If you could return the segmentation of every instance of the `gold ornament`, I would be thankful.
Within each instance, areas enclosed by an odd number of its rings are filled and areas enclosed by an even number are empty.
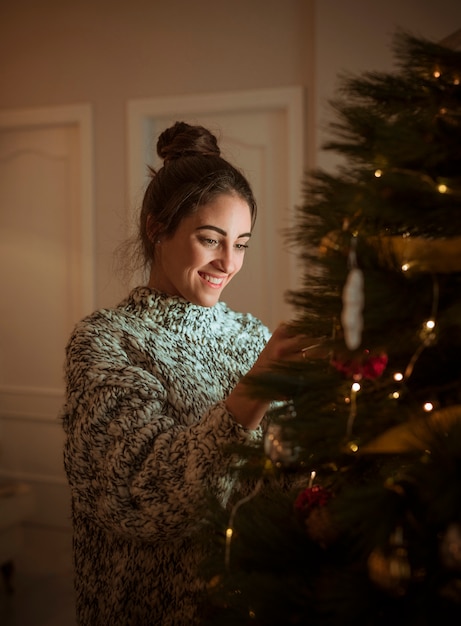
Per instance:
[[[404,544],[402,530],[399,526],[391,537],[389,545],[387,549],[376,548],[370,555],[368,559],[368,568],[370,579],[379,587],[392,595],[401,596],[405,594],[409,583],[412,577],[411,568],[408,559],[407,549]]]
[[[387,265],[392,265],[396,263],[405,271],[440,273],[448,273],[461,272],[461,237],[440,238],[432,239],[422,237],[402,236],[374,237],[369,240],[378,250],[381,260]]]
[[[387,453],[402,453],[416,451],[426,451],[430,445],[432,432],[446,432],[454,424],[461,421],[461,405],[455,405],[433,412],[425,418],[416,419],[397,426],[390,429],[367,444],[361,446],[360,453],[364,454]]]
[[[406,234],[393,236],[373,236],[364,238],[378,253],[378,257],[383,265],[392,267],[399,266],[403,271],[428,273],[448,273],[461,272],[461,236],[442,238],[433,238],[433,239]],[[324,255],[330,253],[340,253],[347,257],[348,251],[347,242],[344,231],[339,229],[329,232],[322,240],[319,247],[320,254]]]
[[[448,526],[442,538],[440,544],[440,556],[443,564],[447,569],[461,571],[461,524],[453,523]]]

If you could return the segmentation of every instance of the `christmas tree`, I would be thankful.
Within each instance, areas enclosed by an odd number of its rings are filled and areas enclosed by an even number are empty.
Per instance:
[[[289,234],[289,242],[297,247],[305,272],[303,288],[289,296],[297,311],[292,328],[308,336],[322,336],[327,358],[301,359],[276,367],[265,376],[251,382],[254,394],[291,399],[275,410],[262,449],[252,449],[236,471],[254,477],[255,489],[251,495],[234,503],[230,512],[214,510],[213,517],[221,538],[222,561],[208,563],[212,609],[209,624],[308,625],[460,624],[461,616],[461,67],[460,36],[438,43],[400,32],[394,38],[395,72],[344,76],[337,100],[332,103],[336,112],[328,148],[345,158],[334,174],[319,170],[306,174],[302,205],[296,209],[296,224]]]

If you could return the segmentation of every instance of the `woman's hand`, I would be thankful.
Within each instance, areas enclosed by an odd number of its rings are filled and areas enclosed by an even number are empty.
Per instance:
[[[310,338],[305,335],[294,335],[288,324],[282,323],[276,329],[248,374],[250,376],[257,375],[270,370],[275,363],[287,362],[307,358],[323,358],[327,352],[322,346],[323,339]],[[269,407],[271,401],[251,397],[249,387],[243,382],[239,382],[228,397],[226,403],[226,408],[233,416],[236,421],[246,428],[251,429],[256,429]]]

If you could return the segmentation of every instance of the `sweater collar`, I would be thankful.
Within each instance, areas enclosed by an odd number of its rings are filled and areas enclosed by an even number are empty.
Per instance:
[[[138,312],[142,317],[171,330],[178,331],[185,330],[193,331],[204,330],[217,320],[225,305],[220,302],[211,307],[205,307],[193,304],[183,298],[166,294],[146,286],[141,286],[133,289],[124,304],[128,309]]]

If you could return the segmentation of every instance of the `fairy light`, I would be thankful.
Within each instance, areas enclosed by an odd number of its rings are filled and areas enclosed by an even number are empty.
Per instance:
[[[314,470],[312,471],[311,472],[310,477],[308,485],[308,486],[310,489],[313,485],[314,480],[316,476],[316,471]]]
[[[433,73],[433,77],[436,78],[440,78],[441,74],[442,73],[438,70],[435,70]]]
[[[404,263],[401,267],[401,268],[403,272],[407,272],[410,268],[410,264],[408,263]]]
[[[381,177],[383,173],[381,169],[377,169],[376,171],[375,169],[374,175],[376,178],[380,178]]]
[[[400,392],[396,391],[395,391],[390,394],[391,399],[399,399],[400,397]]]
[[[439,193],[443,194],[447,193],[448,189],[448,187],[444,184],[442,183],[437,186],[437,189]]]
[[[351,436],[353,425],[355,418],[357,410],[356,401],[356,396],[358,392],[361,388],[360,384],[357,382],[353,382],[351,389],[350,398],[345,402],[350,403],[350,410],[347,425],[346,431],[347,437]]]
[[[399,382],[403,380],[403,373],[399,372],[395,372],[397,373],[394,373],[393,377],[396,382]]]
[[[425,412],[431,412],[434,408],[433,404],[430,402],[426,402],[425,404],[424,402],[423,408]]]
[[[250,501],[257,495],[261,488],[263,484],[263,478],[261,477],[258,481],[253,491],[248,495],[240,499],[234,506],[231,512],[229,520],[228,526],[225,533],[226,538],[225,547],[225,565],[227,569],[229,569],[230,563],[230,553],[232,540],[234,533],[233,526],[234,528],[234,520],[237,513],[240,507],[244,504]]]
[[[436,325],[437,312],[439,301],[439,285],[437,277],[435,275],[432,277],[433,281],[433,295],[431,317],[423,323],[422,328],[419,333],[421,343],[416,350],[410,360],[404,372],[404,378],[407,380],[412,375],[414,367],[421,354],[426,348],[434,343],[436,339],[436,333],[433,332]]]

